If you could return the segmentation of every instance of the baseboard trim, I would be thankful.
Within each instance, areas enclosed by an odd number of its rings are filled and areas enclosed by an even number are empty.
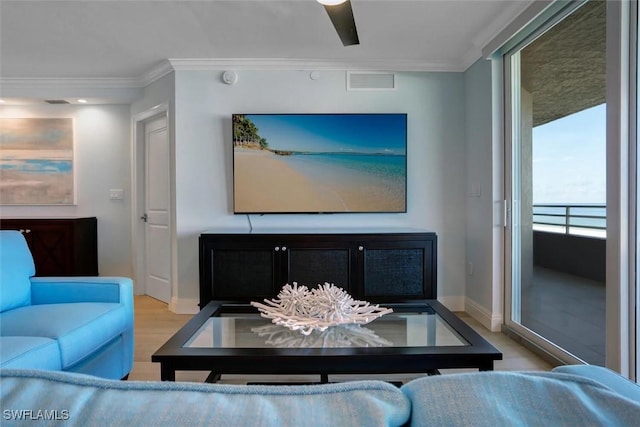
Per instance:
[[[182,298],[172,297],[169,306],[169,310],[177,314],[195,314],[199,312],[199,300],[192,298]]]
[[[437,298],[438,301],[451,311],[465,311],[465,298],[457,296],[441,296]]]
[[[503,314],[493,314],[480,305],[476,302],[468,298],[465,298],[464,311],[492,332],[499,332],[503,323]]]

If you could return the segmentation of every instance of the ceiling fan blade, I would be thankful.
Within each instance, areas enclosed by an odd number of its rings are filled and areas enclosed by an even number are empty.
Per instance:
[[[352,9],[350,0],[337,5],[325,5],[324,7],[328,14],[344,46],[358,45],[359,41]]]

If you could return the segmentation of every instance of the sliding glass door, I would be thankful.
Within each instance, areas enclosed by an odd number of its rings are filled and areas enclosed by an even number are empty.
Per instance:
[[[507,105],[506,165],[509,223],[507,234],[507,303],[506,324],[513,330],[560,360],[605,365],[606,332],[606,241],[607,237],[606,126],[606,2],[588,1],[565,10],[547,21],[504,56]]]

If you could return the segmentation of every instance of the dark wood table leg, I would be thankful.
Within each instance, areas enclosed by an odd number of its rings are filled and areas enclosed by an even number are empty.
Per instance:
[[[161,381],[175,381],[175,369],[167,363],[161,363]]]
[[[329,383],[328,382],[328,374],[320,374],[321,380],[320,382],[323,384]]]
[[[220,380],[221,376],[221,374],[217,373],[215,373],[212,371],[205,380],[205,383],[215,383]]]
[[[493,371],[494,369],[494,365],[493,361],[491,361],[484,364],[478,367],[479,371]]]

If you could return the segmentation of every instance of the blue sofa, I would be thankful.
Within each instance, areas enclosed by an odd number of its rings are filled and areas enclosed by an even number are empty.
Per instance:
[[[399,388],[387,383],[375,380],[316,385],[285,386],[204,384],[172,382],[111,381],[84,375],[56,372],[24,370],[0,370],[0,422],[4,426],[19,425],[36,420],[73,426],[97,425],[104,426],[285,426],[448,426],[637,426],[640,419],[640,387],[607,369],[587,365],[557,368],[552,372],[521,373],[517,372],[482,372],[425,377],[410,382]]]
[[[133,365],[133,290],[131,280],[127,278],[109,277],[36,277],[33,259],[23,235],[19,231],[1,230],[0,235],[0,368],[15,368],[73,372],[93,375],[110,379],[120,379],[127,376]]]

